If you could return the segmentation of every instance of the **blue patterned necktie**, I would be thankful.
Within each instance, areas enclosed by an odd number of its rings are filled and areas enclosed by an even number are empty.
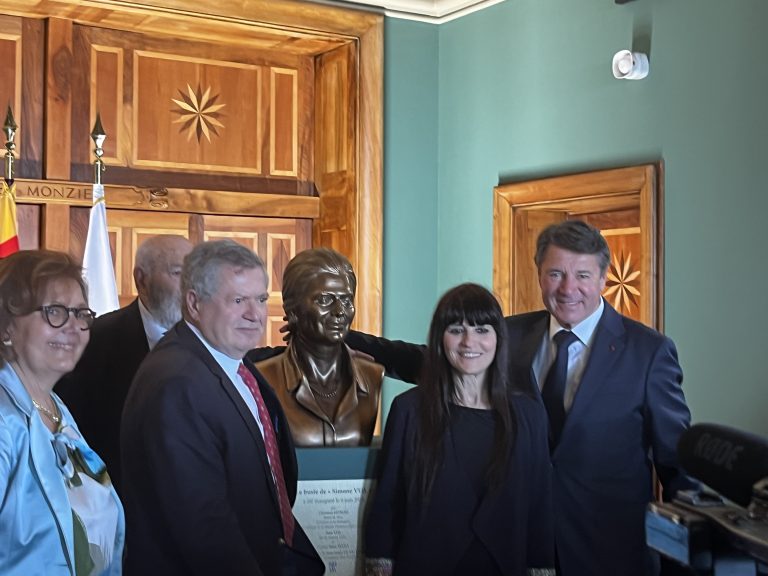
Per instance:
[[[568,355],[568,349],[571,344],[579,339],[572,331],[562,330],[553,337],[557,350],[555,360],[548,373],[542,391],[542,397],[549,417],[550,429],[550,447],[553,451],[559,442],[566,416],[564,402],[567,379]]]

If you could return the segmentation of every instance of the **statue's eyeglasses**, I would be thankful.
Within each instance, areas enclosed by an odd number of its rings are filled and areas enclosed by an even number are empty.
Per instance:
[[[71,313],[74,317],[76,322],[81,330],[89,330],[91,327],[96,317],[96,313],[88,307],[82,308],[69,307],[59,304],[43,305],[35,310],[40,310],[43,317],[52,328],[61,328],[66,324]]]

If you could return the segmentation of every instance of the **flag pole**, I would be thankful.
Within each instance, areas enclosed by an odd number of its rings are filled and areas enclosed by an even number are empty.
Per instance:
[[[97,159],[94,162],[94,184],[101,185],[102,181],[101,175],[106,169],[102,157],[104,153],[103,148],[104,141],[106,140],[106,134],[102,126],[99,112],[97,113],[96,120],[92,131],[90,135],[95,145],[94,153]]]
[[[102,158],[104,153],[103,146],[106,136],[98,112],[95,123],[90,135],[95,145],[94,153],[96,157],[94,165],[93,204],[91,208],[83,262],[85,279],[89,287],[89,305],[97,314],[101,315],[119,308],[119,301],[109,239],[104,189],[101,176],[106,169]]]
[[[18,127],[14,119],[11,106],[9,104],[5,121],[3,128],[3,132],[6,138],[5,149],[6,147],[5,160],[5,168],[4,177],[10,187],[10,183],[13,179],[14,155],[15,145],[14,141],[16,132]]]
[[[17,226],[17,215],[15,198],[14,167],[15,158],[14,151],[16,147],[14,141],[16,133],[18,127],[14,119],[11,106],[9,104],[3,128],[3,132],[6,139],[4,165],[4,178],[0,184],[0,259],[19,251],[19,246]]]

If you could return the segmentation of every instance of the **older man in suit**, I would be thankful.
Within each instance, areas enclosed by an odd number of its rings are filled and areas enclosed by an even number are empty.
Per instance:
[[[143,359],[159,340],[181,317],[180,278],[183,258],[192,248],[192,244],[180,235],[158,235],[143,241],[136,253],[133,274],[138,296],[132,303],[125,307],[97,318],[91,330],[91,339],[74,371],[61,379],[55,388],[77,420],[84,436],[104,461],[116,490],[121,493],[120,422],[125,399],[134,376]]]
[[[601,296],[610,259],[609,247],[598,230],[580,221],[567,221],[547,227],[538,238],[536,260],[545,310],[506,318],[516,384],[540,391],[549,416],[557,554],[562,576],[646,576],[658,572],[658,561],[645,547],[644,512],[653,495],[653,468],[662,482],[664,498],[671,497],[677,490],[696,486],[681,470],[675,452],[680,434],[689,426],[690,416],[681,387],[682,375],[673,341],[657,332],[616,312]],[[419,348],[353,333],[346,340],[352,347],[370,354],[396,377],[415,382],[421,358]]]
[[[125,404],[121,438],[125,505],[130,549],[126,563],[127,575],[161,574],[166,575],[212,574],[286,576],[323,574],[324,565],[290,510],[296,494],[297,466],[290,430],[277,398],[252,364],[242,357],[261,340],[266,322],[267,276],[263,263],[253,252],[231,240],[201,243],[185,258],[182,276],[183,318],[147,357],[137,373]]]

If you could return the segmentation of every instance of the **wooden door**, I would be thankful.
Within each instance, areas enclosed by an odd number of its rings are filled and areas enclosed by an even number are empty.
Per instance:
[[[613,252],[603,297],[620,312],[659,330],[663,327],[662,285],[663,230],[661,209],[662,195],[660,171],[657,165],[640,166],[549,178],[540,180],[501,185],[494,189],[494,288],[506,313],[512,314],[541,309],[542,305],[533,257],[538,233],[549,224],[567,219],[584,220],[600,229]]]
[[[7,0],[0,8],[0,106],[12,103],[19,126],[16,171],[22,245],[74,251],[83,240],[71,235],[70,219],[82,219],[69,208],[90,206],[93,152],[89,133],[98,111],[108,136],[105,145],[107,204],[111,209],[188,214],[192,238],[208,216],[308,219],[315,225],[315,240],[346,254],[359,274],[356,328],[373,333],[381,331],[383,24],[382,15],[287,0],[259,0],[255,3],[211,3],[206,0],[186,0],[182,11],[175,0],[157,0],[150,5],[91,0],[87,11],[78,0]],[[132,284],[124,277],[133,260],[120,256],[123,297],[129,297]],[[118,224],[112,231],[113,243],[122,228],[121,245],[131,227]]]
[[[210,240],[231,239],[237,241],[260,255],[264,261],[269,278],[268,318],[265,333],[265,345],[279,345],[283,342],[279,329],[283,323],[282,296],[282,274],[289,260],[298,252],[311,247],[311,221],[306,219],[278,218],[261,218],[188,214],[167,212],[162,213],[136,210],[119,210],[109,209],[107,214],[109,235],[120,303],[122,307],[136,298],[137,294],[133,278],[136,251],[143,241],[150,237],[161,234],[176,234],[189,239],[194,243]],[[82,258],[88,226],[89,208],[72,207],[69,250],[76,258]]]

